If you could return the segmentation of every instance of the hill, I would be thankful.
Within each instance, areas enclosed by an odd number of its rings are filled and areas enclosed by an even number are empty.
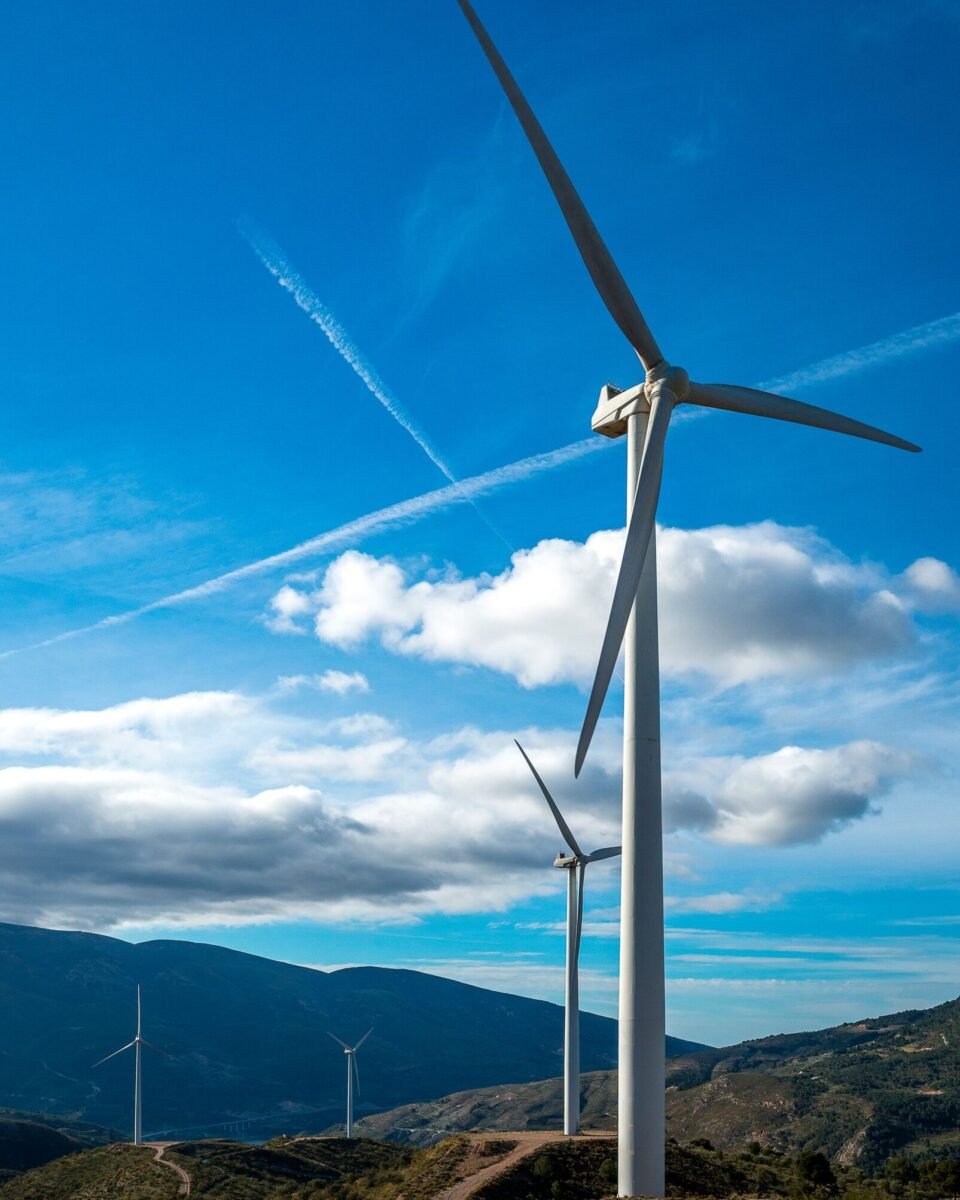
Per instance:
[[[187,1193],[225,1200],[456,1200],[602,1200],[615,1191],[615,1143],[612,1137],[565,1138],[559,1134],[513,1132],[499,1137],[460,1134],[423,1151],[362,1139],[288,1138],[257,1147],[224,1140],[138,1148],[116,1145],[62,1159],[0,1187],[0,1200],[170,1200]],[[755,1145],[737,1153],[668,1142],[666,1149],[668,1196],[732,1200],[746,1196],[804,1200],[941,1200],[960,1188],[960,1173],[954,1164],[938,1163],[905,1179],[896,1171],[890,1179],[872,1182],[852,1167],[832,1170],[822,1156],[806,1153],[793,1158]]]
[[[683,1143],[704,1137],[719,1148],[732,1149],[753,1141],[780,1152],[821,1151],[838,1163],[878,1170],[889,1156],[960,1154],[960,1003],[958,999],[929,1010],[909,1011],[822,1030],[747,1041],[731,1047],[701,1050],[668,1062],[667,1132]],[[362,1119],[357,1129],[365,1134],[423,1146],[464,1128],[490,1130],[562,1127],[561,1079],[556,1079],[462,1091],[433,1102],[418,1102]],[[614,1129],[616,1121],[616,1073],[605,1071],[584,1075],[582,1118],[585,1129]]]
[[[256,1137],[291,1129],[321,1129],[342,1118],[343,1056],[326,1031],[348,1039],[376,1027],[362,1054],[363,1091],[357,1111],[374,1111],[510,1078],[526,1081],[556,1074],[562,1061],[562,1009],[554,1005],[475,987],[419,972],[360,967],[326,973],[208,945],[177,941],[151,941],[136,945],[102,936],[0,924],[0,1102],[41,1113],[58,1113],[123,1130],[129,1129],[132,1064],[122,1055],[93,1071],[90,1065],[132,1037],[136,983],[144,987],[144,1036],[168,1053],[144,1059],[144,1133],[191,1135],[248,1131]],[[584,1067],[601,1068],[616,1061],[616,1023],[608,1018],[584,1013],[581,1033]],[[685,1053],[695,1046],[668,1039],[667,1053]]]
[[[0,1109],[0,1182],[9,1179],[23,1172],[45,1164],[65,1155],[77,1153],[88,1148],[106,1144],[116,1139],[116,1133],[87,1123],[61,1119],[41,1118],[36,1114]]]

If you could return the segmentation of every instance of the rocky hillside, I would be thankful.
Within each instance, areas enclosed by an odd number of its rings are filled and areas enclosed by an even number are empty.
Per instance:
[[[890,1155],[934,1155],[960,1153],[960,999],[929,1010],[905,1012],[817,1031],[771,1037],[680,1056],[668,1063],[668,1133],[683,1143],[705,1138],[718,1147],[730,1149],[755,1141],[761,1146],[786,1152],[818,1149],[838,1163],[878,1170]],[[561,1080],[557,1079],[463,1091],[433,1102],[412,1104],[364,1119],[360,1127],[366,1134],[425,1146],[460,1129],[561,1128],[562,1119]],[[616,1120],[616,1076],[608,1071],[584,1075],[582,1118],[585,1129],[614,1129]]]

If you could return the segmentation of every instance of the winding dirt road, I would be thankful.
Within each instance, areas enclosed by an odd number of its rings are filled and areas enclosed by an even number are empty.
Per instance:
[[[477,1146],[486,1141],[497,1140],[515,1141],[517,1145],[507,1154],[490,1165],[482,1168],[438,1195],[437,1200],[466,1200],[487,1183],[512,1167],[547,1143],[566,1140],[566,1135],[560,1132],[527,1131],[514,1133],[489,1131],[485,1133],[477,1133],[470,1135]],[[605,1136],[609,1138],[609,1134],[590,1134],[578,1135],[582,1137]]]
[[[178,1195],[187,1197],[191,1195],[192,1179],[185,1169],[165,1157],[165,1153],[170,1147],[179,1144],[175,1142],[151,1142],[145,1144],[154,1150],[154,1161],[174,1171],[178,1176],[180,1180]]]

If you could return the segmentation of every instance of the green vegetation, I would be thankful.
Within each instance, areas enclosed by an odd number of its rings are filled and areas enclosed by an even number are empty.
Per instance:
[[[884,1162],[891,1156],[936,1160],[960,1153],[960,1000],[929,1010],[907,1012],[821,1031],[775,1036],[725,1048],[699,1050],[668,1062],[667,1132],[681,1143],[694,1144],[700,1138],[730,1152],[751,1143],[794,1156],[806,1151],[820,1152],[838,1168],[857,1167],[869,1175],[882,1176]],[[562,1087],[559,1078],[532,1083],[477,1089],[367,1117],[358,1126],[367,1135],[423,1147],[463,1129],[561,1129]],[[586,1130],[613,1130],[616,1122],[616,1076],[610,1071],[583,1075],[582,1124]]]
[[[43,1167],[29,1171],[0,1187],[1,1200],[174,1200],[178,1195],[179,1180],[171,1170],[154,1162],[153,1150],[118,1144],[63,1157]]]
[[[259,1147],[228,1141],[186,1142],[166,1150],[165,1158],[182,1166],[192,1179],[192,1196],[236,1200],[434,1200],[454,1185],[505,1159],[508,1164],[473,1193],[477,1200],[604,1200],[616,1191],[615,1145],[612,1138],[559,1139],[543,1144],[515,1162],[508,1159],[518,1142],[510,1139],[458,1134],[424,1151],[363,1139],[281,1138]],[[703,1137],[694,1145],[667,1144],[668,1196],[724,1200],[745,1197],[768,1197],[772,1200],[937,1200],[960,1195],[960,1158],[920,1159],[895,1155],[876,1179],[859,1169],[831,1163],[820,1151],[807,1150],[793,1157],[755,1142],[733,1152],[717,1148]],[[155,1161],[153,1148],[115,1145],[65,1157],[0,1186],[0,1200],[163,1200],[177,1196],[180,1180],[170,1168]]]

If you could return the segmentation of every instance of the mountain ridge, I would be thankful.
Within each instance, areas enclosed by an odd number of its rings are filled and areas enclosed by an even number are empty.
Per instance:
[[[261,1137],[290,1128],[320,1130],[342,1117],[342,1053],[325,1034],[358,1038],[371,1024],[376,1028],[361,1057],[363,1089],[357,1108],[360,1114],[512,1076],[530,1080],[555,1074],[562,1064],[562,1007],[404,968],[353,967],[327,972],[202,943],[162,939],[135,944],[103,935],[2,924],[0,928],[0,1026],[6,1030],[5,1046],[0,1047],[0,1102],[17,1109],[77,1116],[98,1124],[126,1130],[130,1122],[130,1064],[122,1054],[93,1071],[90,1065],[125,1043],[134,1033],[136,983],[143,985],[145,1037],[167,1053],[144,1058],[144,1132],[198,1133],[226,1126]],[[583,1012],[581,1032],[585,1069],[612,1066],[616,1055],[616,1023],[609,1018]],[[668,1038],[667,1053],[685,1053],[698,1044]]]

